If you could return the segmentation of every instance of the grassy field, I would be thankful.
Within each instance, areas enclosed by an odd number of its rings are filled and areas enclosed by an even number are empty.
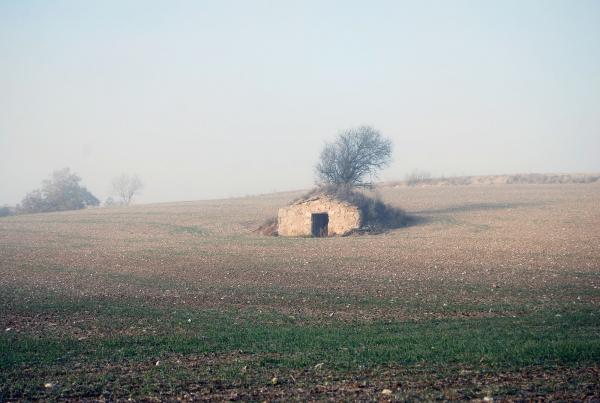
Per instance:
[[[252,232],[298,193],[285,193],[227,200],[162,204],[0,218],[0,401],[26,399],[206,399],[223,400],[392,399],[592,399],[600,394],[600,183],[585,184],[456,186],[412,188],[388,186],[378,189],[383,199],[406,210],[413,218],[411,226],[383,234],[324,239],[267,237]]]

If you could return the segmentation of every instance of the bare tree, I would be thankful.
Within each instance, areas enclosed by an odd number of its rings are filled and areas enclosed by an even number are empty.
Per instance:
[[[121,202],[126,205],[130,205],[131,201],[135,195],[139,195],[143,188],[143,184],[141,180],[138,175],[133,175],[123,174],[113,179],[112,184],[112,190],[115,194],[121,198]]]
[[[367,185],[365,181],[367,177],[372,180],[376,177],[377,172],[391,163],[392,144],[391,140],[382,136],[380,132],[367,125],[341,132],[333,143],[326,143],[320,155],[319,161],[315,168],[318,179],[327,184],[350,186]]]

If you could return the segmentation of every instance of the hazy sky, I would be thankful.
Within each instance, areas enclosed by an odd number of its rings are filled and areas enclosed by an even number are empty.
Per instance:
[[[0,0],[0,203],[16,204],[28,190],[36,188],[54,170],[68,166],[82,176],[84,184],[102,200],[107,196],[111,179],[122,172],[138,173],[147,184],[140,202],[188,200],[307,188],[313,183],[313,167],[324,142],[333,138],[340,130],[362,124],[372,125],[394,140],[394,164],[380,175],[383,180],[402,179],[407,172],[419,168],[446,175],[530,172],[600,172],[600,1],[345,1],[52,1]]]

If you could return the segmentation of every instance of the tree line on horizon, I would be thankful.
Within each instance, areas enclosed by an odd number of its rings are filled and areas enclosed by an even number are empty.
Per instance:
[[[49,178],[44,180],[40,188],[28,192],[19,204],[13,208],[6,206],[0,207],[0,217],[10,215],[65,211],[82,209],[100,205],[100,200],[95,196],[84,186],[80,183],[82,179],[68,168],[63,168],[52,173]],[[121,174],[112,181],[111,192],[121,198],[117,202],[110,196],[105,202],[105,206],[120,205],[129,205],[135,195],[139,194],[143,187],[141,179],[136,175]]]

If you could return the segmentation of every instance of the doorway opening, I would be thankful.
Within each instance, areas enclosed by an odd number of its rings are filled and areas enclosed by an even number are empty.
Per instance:
[[[313,213],[311,217],[312,226],[311,231],[313,237],[328,237],[328,224],[329,220],[328,213]]]

